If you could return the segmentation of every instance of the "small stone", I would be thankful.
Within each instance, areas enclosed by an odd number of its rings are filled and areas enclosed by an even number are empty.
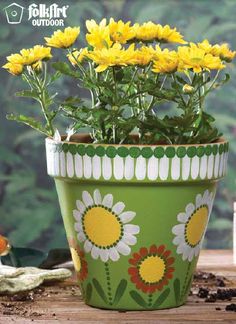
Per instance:
[[[225,308],[226,311],[232,311],[236,312],[236,304],[232,303],[232,304],[227,305]]]

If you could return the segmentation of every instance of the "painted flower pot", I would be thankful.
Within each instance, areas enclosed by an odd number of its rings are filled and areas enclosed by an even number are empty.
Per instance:
[[[46,143],[48,172],[55,180],[62,214],[74,264],[84,300],[89,305],[101,308],[128,310],[147,310],[168,308],[180,306],[186,301],[188,294],[212,207],[215,194],[217,181],[225,175],[228,155],[228,143],[222,140],[216,143],[204,145],[157,146],[119,145],[104,145],[88,143],[65,143],[47,139]]]

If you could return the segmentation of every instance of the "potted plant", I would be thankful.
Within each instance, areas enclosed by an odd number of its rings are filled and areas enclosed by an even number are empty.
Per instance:
[[[228,74],[223,79],[219,72],[236,56],[226,44],[213,46],[206,40],[200,43],[187,43],[176,29],[149,22],[140,25],[111,20],[104,19],[98,24],[93,20],[87,21],[86,47],[77,49],[74,44],[80,32],[80,27],[70,27],[57,31],[50,37],[45,38],[47,47],[37,45],[30,49],[24,49],[17,54],[10,55],[4,68],[14,75],[20,75],[29,86],[28,90],[21,91],[16,95],[33,98],[39,102],[46,122],[22,115],[9,115],[8,119],[24,123],[47,136],[46,143],[48,175],[54,177],[71,253],[84,299],[87,304],[101,308],[135,310],[159,309],[180,306],[186,301],[212,207],[218,180],[226,174],[228,144],[214,125],[214,117],[205,111],[204,103],[208,94],[230,79]],[[82,100],[80,96],[72,96],[64,100],[58,100],[50,85],[63,75],[73,78],[77,84],[90,92],[91,100]],[[72,122],[66,136],[61,136],[53,124],[59,113]],[[52,62],[51,47],[64,49],[66,60]],[[180,45],[173,50],[174,42]]]

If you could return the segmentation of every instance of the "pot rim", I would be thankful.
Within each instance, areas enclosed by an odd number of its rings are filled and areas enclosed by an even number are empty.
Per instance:
[[[94,143],[90,141],[91,137],[88,133],[78,133],[80,134],[75,134],[70,137],[73,138],[77,138],[80,140],[78,141],[65,141],[66,137],[66,135],[62,135],[62,139],[60,142],[56,140],[55,140],[51,137],[47,137],[46,140],[48,140],[52,142],[56,145],[68,144],[73,145],[83,144],[87,145],[98,146],[108,146],[121,147],[119,146],[126,147],[180,147],[178,146],[187,147],[191,147],[204,146],[218,144],[226,144],[229,142],[224,137],[220,137],[217,141],[204,143],[186,144],[139,144],[135,143],[131,144],[122,144],[102,143]],[[134,134],[134,138],[138,135]]]

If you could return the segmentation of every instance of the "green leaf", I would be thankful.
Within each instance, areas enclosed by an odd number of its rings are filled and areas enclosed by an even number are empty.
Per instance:
[[[6,116],[8,120],[12,120],[16,121],[20,123],[23,123],[40,132],[47,136],[48,136],[52,135],[42,126],[40,122],[36,121],[34,118],[28,117],[24,115],[19,115],[9,114]]]
[[[95,279],[94,277],[92,281],[95,288],[98,294],[102,299],[105,303],[108,303],[106,295],[102,287],[96,278]]]
[[[123,279],[122,279],[117,287],[113,303],[113,305],[115,305],[119,302],[123,295],[127,286],[127,280]]]
[[[185,288],[184,295],[186,296],[187,295],[189,290],[190,290],[193,277],[192,275],[191,275]]]
[[[32,98],[38,100],[38,95],[37,91],[31,90],[25,90],[17,92],[14,94],[18,97],[25,97]]]
[[[62,62],[57,62],[52,64],[53,68],[63,74],[68,75],[66,76],[71,76],[76,78],[80,77],[80,73],[79,73],[71,68],[68,63]]]
[[[164,290],[161,294],[156,300],[152,306],[153,308],[157,308],[157,307],[161,306],[168,296],[170,292],[170,288],[166,288],[168,289]]]
[[[139,305],[144,308],[148,308],[148,306],[144,299],[142,297],[138,292],[133,290],[134,291],[130,291],[130,295],[133,300]]]
[[[90,300],[92,295],[92,289],[93,291],[92,284],[90,283],[88,283],[86,289],[86,294],[85,295],[86,301],[88,304]]]
[[[173,285],[174,287],[174,291],[175,295],[176,305],[178,305],[180,300],[180,282],[179,278],[176,278],[174,281]]]

